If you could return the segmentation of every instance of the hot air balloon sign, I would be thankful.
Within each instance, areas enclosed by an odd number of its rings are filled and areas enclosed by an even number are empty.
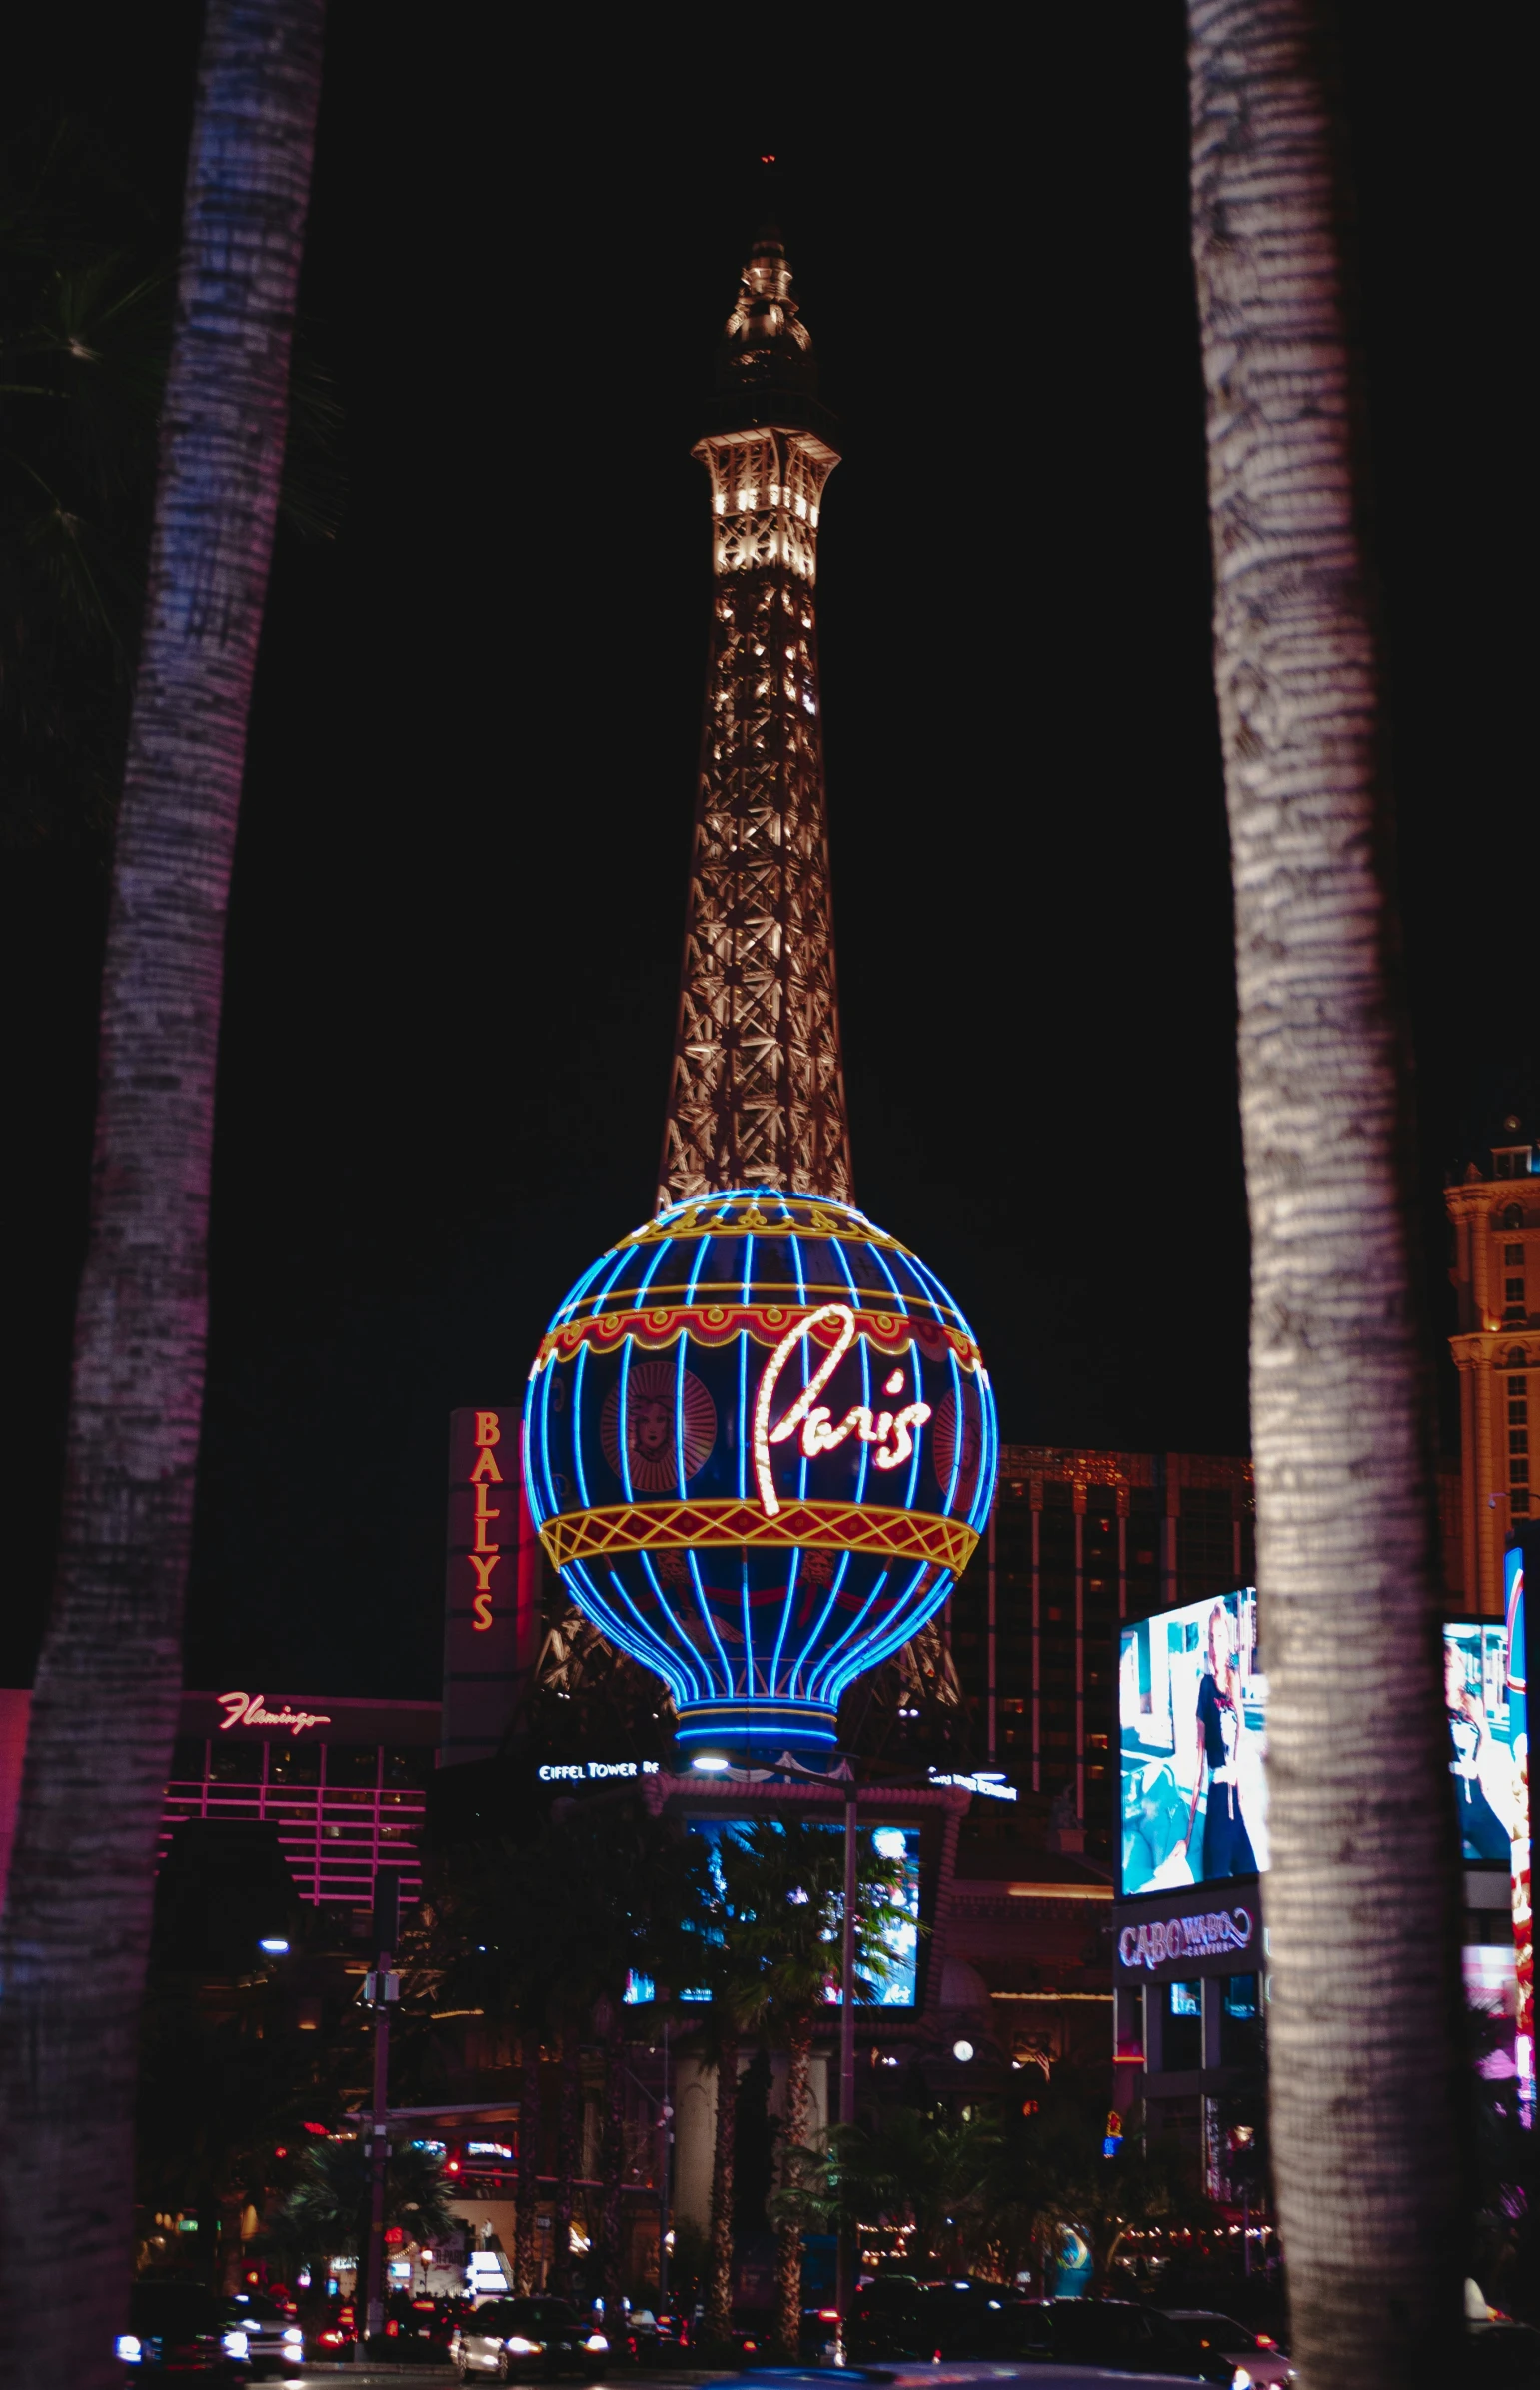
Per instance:
[[[676,1704],[681,1745],[814,1756],[834,1745],[837,1704],[849,1682],[899,1649],[938,1608],[975,1545],[992,1497],[999,1441],[989,1379],[971,1329],[945,1288],[915,1255],[850,1205],[757,1190],[673,1205],[610,1249],[574,1286],[545,1333],[530,1374],[523,1423],[527,1495],[547,1552],[579,1606],[612,1642],[664,1679]]]

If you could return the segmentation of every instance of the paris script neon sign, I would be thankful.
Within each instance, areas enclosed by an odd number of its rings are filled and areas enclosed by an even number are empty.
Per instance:
[[[874,1415],[867,1405],[854,1405],[837,1424],[818,1399],[855,1339],[855,1313],[846,1304],[828,1303],[810,1312],[782,1337],[766,1366],[758,1391],[754,1419],[753,1446],[758,1490],[765,1515],[772,1519],[781,1509],[771,1475],[770,1446],[787,1442],[800,1429],[800,1450],[810,1459],[837,1448],[852,1433],[871,1448],[875,1467],[887,1472],[900,1466],[914,1451],[914,1434],[932,1417],[930,1406],[920,1400]],[[838,1322],[835,1341],[797,1397],[772,1428],[769,1422],[775,1385],[795,1347],[823,1322]],[[884,1383],[883,1392],[897,1395],[905,1383],[901,1370],[895,1369]]]

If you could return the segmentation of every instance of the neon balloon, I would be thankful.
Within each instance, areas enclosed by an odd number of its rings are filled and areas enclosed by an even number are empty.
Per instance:
[[[674,1205],[611,1248],[574,1286],[543,1337],[526,1390],[523,1457],[530,1511],[573,1599],[613,1643],[665,1679],[677,1707],[681,1744],[813,1752],[831,1747],[842,1690],[905,1643],[943,1602],[987,1515],[997,1464],[997,1425],[987,1372],[966,1318],[923,1262],[850,1205],[760,1189]]]

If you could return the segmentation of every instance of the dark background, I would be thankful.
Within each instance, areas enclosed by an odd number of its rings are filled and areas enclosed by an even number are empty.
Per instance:
[[[615,52],[601,15],[525,47],[494,11],[392,12],[339,0],[332,18],[304,312],[346,406],[347,515],[329,549],[280,542],[264,644],[232,911],[214,1203],[212,1338],[187,1680],[422,1696],[438,1689],[446,1413],[516,1395],[544,1320],[579,1269],[651,1209],[676,996],[709,594],[706,480],[687,452],[748,241],[767,207],[778,215],[846,449],[823,518],[819,610],[845,1052],[859,1201],[937,1267],[981,1332],[1010,1440],[1238,1452],[1246,1449],[1246,1236],[1235,1106],[1228,868],[1211,686],[1200,379],[1187,244],[1183,25],[1175,0],[948,20],[908,49],[873,15],[846,45],[682,19]],[[1441,1182],[1509,1104],[1533,1107],[1528,547],[1533,538],[1519,196],[1527,74],[1511,51],[1421,45],[1405,9],[1355,5],[1346,16],[1429,1251],[1430,1353],[1443,1355]],[[27,1680],[46,1601],[89,1147],[104,866],[86,848],[3,858],[6,1674]],[[200,12],[166,0],[108,12],[57,4],[11,52],[6,120],[64,104],[97,123],[174,241]]]

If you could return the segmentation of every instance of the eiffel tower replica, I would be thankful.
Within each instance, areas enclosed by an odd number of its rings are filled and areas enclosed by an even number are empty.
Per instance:
[[[657,1204],[755,1186],[852,1201],[853,1186],[840,1038],[828,854],[815,610],[817,540],[825,487],[838,460],[833,419],[817,398],[817,368],[779,233],[768,227],[754,243],[720,347],[706,427],[692,450],[709,475],[714,572],[709,657],[679,1009]],[[661,1685],[609,1647],[583,1614],[562,1603],[534,1673],[527,1716],[560,1739],[564,1720],[630,1733],[639,1747],[667,1735],[670,1705]],[[968,1715],[938,1617],[846,1696],[840,1739],[874,1757],[906,1746],[966,1758]]]

